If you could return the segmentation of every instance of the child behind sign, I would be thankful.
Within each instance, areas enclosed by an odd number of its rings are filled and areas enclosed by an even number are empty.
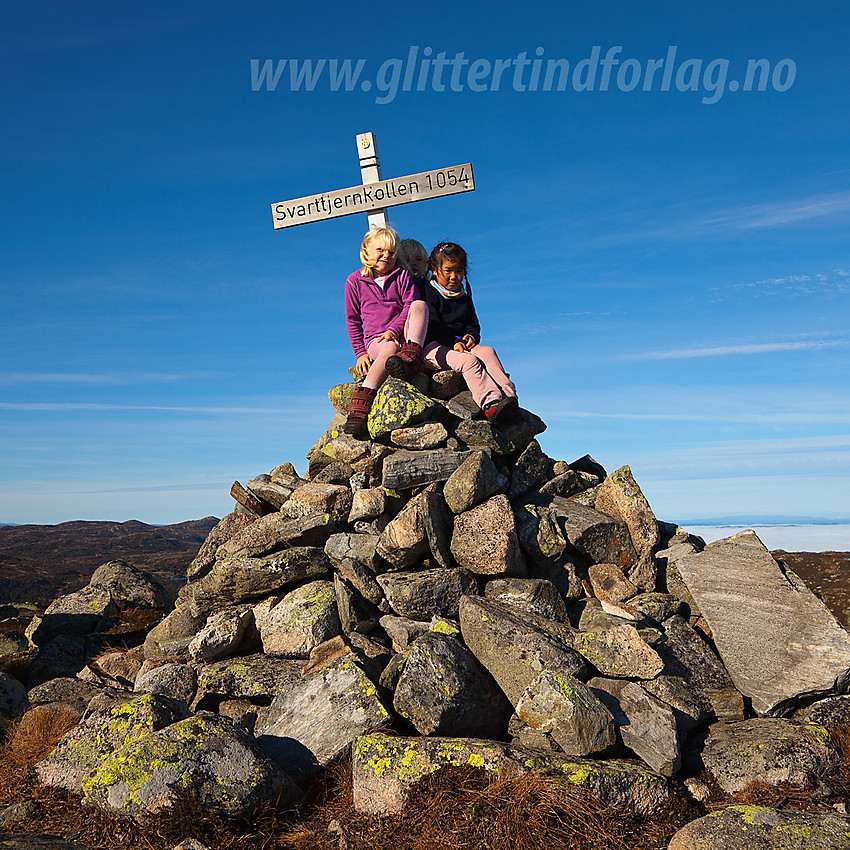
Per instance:
[[[348,276],[345,286],[345,315],[350,340],[357,358],[355,369],[364,382],[355,388],[344,429],[346,433],[362,438],[368,434],[367,417],[377,390],[389,374],[408,381],[418,370],[422,362],[422,347],[428,322],[428,311],[413,283],[407,270],[397,264],[398,234],[390,227],[373,227],[364,235],[360,250],[362,268]]]
[[[431,252],[428,263],[433,276],[423,288],[423,297],[428,306],[429,318],[424,356],[427,361],[441,369],[450,368],[461,372],[476,402],[483,411],[488,421],[495,423],[508,419],[518,406],[515,387],[506,373],[494,349],[480,344],[480,327],[472,299],[467,276],[467,253],[459,244],[447,242],[438,245]]]

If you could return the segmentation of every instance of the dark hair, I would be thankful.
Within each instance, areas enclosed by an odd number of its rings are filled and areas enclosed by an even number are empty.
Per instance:
[[[464,283],[468,286],[467,269],[468,271],[468,261],[467,252],[458,244],[451,242],[442,242],[435,246],[432,250],[429,257],[428,263],[432,273],[436,273],[442,265],[443,258],[453,260],[462,264],[464,272]]]

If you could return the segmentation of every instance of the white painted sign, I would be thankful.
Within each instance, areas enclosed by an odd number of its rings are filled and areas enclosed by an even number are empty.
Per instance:
[[[280,202],[271,205],[274,228],[278,229],[358,213],[369,213],[369,223],[386,224],[385,208],[423,200],[471,191],[475,189],[471,162],[387,180],[382,180],[373,133],[358,134],[363,185]]]

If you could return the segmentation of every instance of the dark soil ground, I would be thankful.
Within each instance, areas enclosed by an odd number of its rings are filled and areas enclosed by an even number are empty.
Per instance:
[[[791,553],[776,549],[772,554],[800,577],[812,591],[821,597],[826,605],[845,628],[850,630],[850,552],[836,552],[830,551],[817,553],[799,552]]]

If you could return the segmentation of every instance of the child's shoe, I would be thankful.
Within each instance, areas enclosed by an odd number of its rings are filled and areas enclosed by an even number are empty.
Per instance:
[[[392,377],[408,381],[418,372],[422,364],[422,346],[412,341],[407,341],[397,353],[386,359],[386,370]]]
[[[347,414],[347,419],[343,428],[343,432],[359,439],[364,439],[368,437],[368,427],[367,423],[368,415],[377,391],[376,389],[358,385],[354,390]]]
[[[484,411],[486,420],[493,424],[506,421],[511,418],[518,408],[518,402],[515,396],[507,396],[498,401],[491,403]]]

